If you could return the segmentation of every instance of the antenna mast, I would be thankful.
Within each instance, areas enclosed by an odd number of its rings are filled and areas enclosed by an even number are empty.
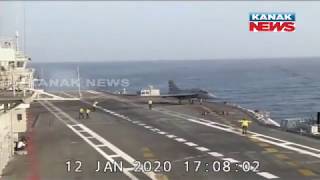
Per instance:
[[[81,88],[80,85],[81,87],[80,83],[81,85],[80,78],[80,73],[79,66],[78,64],[77,69],[78,83],[78,88],[79,98],[83,97],[82,96],[81,92]]]
[[[19,40],[18,42],[19,38],[19,33],[20,32],[16,31],[16,37],[15,35],[16,39],[16,51],[18,51],[19,47],[18,49]]]

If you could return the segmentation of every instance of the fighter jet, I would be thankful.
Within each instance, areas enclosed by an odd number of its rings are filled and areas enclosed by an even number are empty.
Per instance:
[[[182,100],[189,100],[190,103],[192,103],[195,99],[200,101],[201,102],[204,100],[211,99],[215,98],[215,96],[207,91],[198,88],[190,89],[179,89],[173,80],[169,80],[168,82],[169,88],[168,94],[162,95],[160,96],[163,97],[173,97],[178,99],[179,100],[179,104],[181,104]]]

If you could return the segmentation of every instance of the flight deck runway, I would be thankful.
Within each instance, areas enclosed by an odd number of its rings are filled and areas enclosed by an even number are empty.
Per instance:
[[[228,109],[229,116],[222,116],[215,110],[219,108],[229,108],[208,104],[181,105],[166,103],[155,104],[153,109],[149,110],[146,104],[131,97],[122,97],[93,91],[83,92],[84,98],[80,101],[43,101],[32,104],[30,114],[32,120],[30,137],[32,142],[28,155],[15,158],[6,168],[3,179],[25,179],[29,178],[38,179],[113,179],[142,179],[207,180],[211,179],[226,180],[292,179],[301,180],[307,179],[312,180],[320,179],[320,146],[317,140],[288,133],[273,129],[268,129],[255,123],[252,124],[251,132],[244,137],[239,130],[237,120],[244,115],[241,111],[232,108]],[[97,111],[90,113],[90,119],[78,119],[79,107],[89,107],[95,100],[99,101]],[[209,110],[210,114],[204,117],[200,115],[203,109]],[[72,93],[61,93],[62,96],[77,96]],[[114,165],[124,165],[118,172]],[[140,165],[144,171],[139,170]]]

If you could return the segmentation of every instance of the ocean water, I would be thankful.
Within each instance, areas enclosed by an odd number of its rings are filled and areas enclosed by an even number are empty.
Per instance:
[[[80,70],[81,84],[83,89],[97,89],[120,90],[124,88],[130,92],[134,92],[149,85],[160,88],[162,92],[167,92],[167,81],[171,79],[176,81],[177,85],[182,88],[193,88],[197,87],[205,89],[213,93],[221,100],[236,103],[244,107],[252,109],[257,109],[271,112],[271,117],[276,120],[297,117],[310,117],[320,110],[320,59],[284,59],[262,60],[264,59],[250,60],[182,61],[109,62],[77,63],[32,63],[31,66],[35,68],[39,77],[47,80],[52,79],[77,79],[77,65]],[[58,87],[54,86],[46,87],[46,89],[54,90],[69,89],[77,89],[77,86],[68,86],[64,83]],[[91,82],[96,81],[95,85],[89,85],[85,81],[89,79]],[[97,87],[97,78],[105,82]],[[112,80],[115,82],[121,82],[112,84]]]

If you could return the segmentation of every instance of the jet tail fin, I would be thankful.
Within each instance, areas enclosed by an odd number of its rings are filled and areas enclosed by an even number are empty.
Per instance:
[[[168,82],[169,88],[169,92],[175,92],[180,90],[177,86],[173,80],[169,80]]]

